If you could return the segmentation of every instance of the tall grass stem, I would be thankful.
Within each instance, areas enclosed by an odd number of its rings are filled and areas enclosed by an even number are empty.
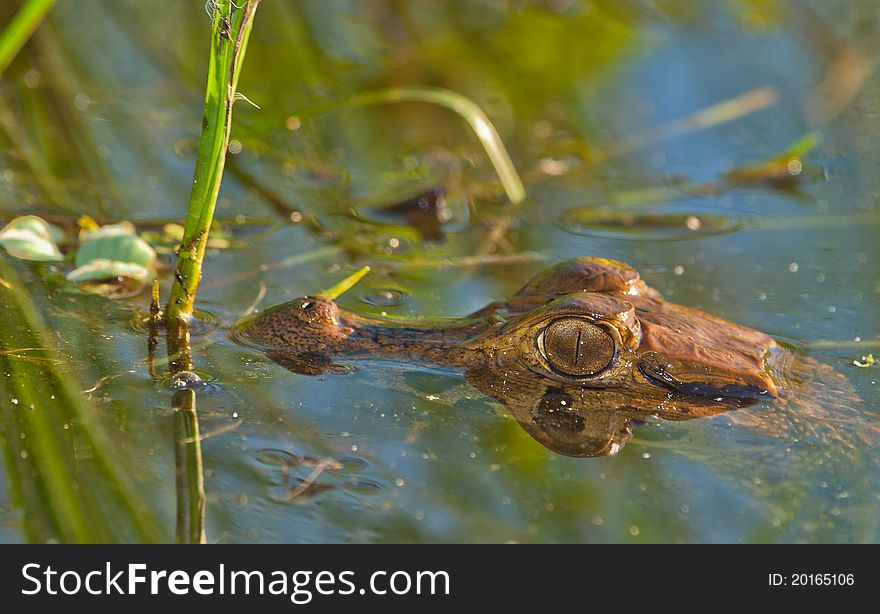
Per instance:
[[[211,0],[208,4],[213,23],[202,131],[185,225],[174,279],[166,311],[166,317],[187,320],[191,317],[197,289],[201,279],[205,250],[221,184],[232,121],[232,112],[236,97],[236,89],[256,10],[260,0],[247,0],[239,7],[229,0]]]

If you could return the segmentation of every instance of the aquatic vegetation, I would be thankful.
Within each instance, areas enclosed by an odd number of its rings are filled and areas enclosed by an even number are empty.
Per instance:
[[[19,259],[33,261],[59,261],[64,258],[57,245],[62,238],[62,232],[57,228],[52,226],[37,216],[22,216],[11,220],[0,232],[0,245],[12,256]]]
[[[872,354],[868,354],[863,356],[859,359],[853,359],[852,364],[855,366],[862,368],[867,368],[875,366],[878,362]]]
[[[81,284],[86,288],[99,294],[114,293],[113,287],[126,286],[129,292],[139,292],[156,271],[156,252],[149,244],[138,236],[132,224],[124,222],[82,231],[79,246],[76,252],[73,269],[65,275],[69,281]]]
[[[232,124],[232,113],[234,104],[238,98],[237,86],[259,0],[246,0],[241,8],[233,2],[218,2],[211,0],[207,5],[212,22],[211,48],[205,99],[204,119],[189,204],[175,277],[165,314],[167,318],[188,320],[191,316],[196,293],[201,276],[205,250],[223,175]]]
[[[804,157],[821,143],[821,136],[815,133],[808,133],[779,154],[768,159],[757,163],[732,169],[724,175],[725,180],[735,185],[747,185],[764,184],[781,189],[790,189],[794,187],[799,177],[804,171]]]
[[[456,92],[439,88],[396,87],[382,90],[357,94],[342,101],[312,110],[310,115],[338,107],[357,107],[373,105],[406,102],[420,102],[442,106],[454,112],[466,121],[482,144],[500,180],[511,203],[518,204],[526,198],[526,191],[500,136],[492,123],[481,108],[471,100]]]

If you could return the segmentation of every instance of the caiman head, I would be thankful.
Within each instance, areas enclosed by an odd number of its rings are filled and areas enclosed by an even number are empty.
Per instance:
[[[534,277],[509,300],[496,302],[466,317],[442,322],[393,322],[363,317],[339,308],[334,301],[319,297],[303,297],[268,310],[237,327],[236,337],[267,352],[273,359],[296,372],[314,374],[333,368],[336,360],[366,357],[408,362],[415,361],[464,370],[467,381],[484,393],[501,401],[523,428],[546,447],[570,456],[596,456],[617,452],[631,435],[632,424],[654,416],[675,420],[697,418],[753,404],[778,395],[770,364],[779,347],[769,335],[696,310],[667,302],[643,282],[636,271],[624,263],[598,258],[578,258],[555,266]]]

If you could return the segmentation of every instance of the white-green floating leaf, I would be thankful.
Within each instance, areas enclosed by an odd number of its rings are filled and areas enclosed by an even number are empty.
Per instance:
[[[37,216],[29,215],[13,219],[0,233],[0,245],[12,256],[19,259],[33,261],[62,261],[63,257],[56,244],[59,231]]]
[[[136,234],[134,226],[126,222],[97,228],[83,233],[80,246],[75,257],[75,268],[67,274],[67,279],[72,282],[81,283],[86,290],[107,296],[115,296],[117,286],[125,287],[134,293],[146,283],[152,275],[155,268],[156,252],[150,245]]]
[[[79,268],[96,260],[105,260],[138,265],[148,270],[153,268],[156,256],[155,251],[150,245],[136,234],[133,226],[129,223],[125,222],[117,224],[103,226],[88,232],[83,237],[75,258],[75,266]]]
[[[138,264],[102,259],[95,259],[86,264],[75,269],[67,274],[67,279],[72,282],[79,283],[89,281],[100,281],[118,277],[133,279],[144,283],[150,276],[151,270]]]

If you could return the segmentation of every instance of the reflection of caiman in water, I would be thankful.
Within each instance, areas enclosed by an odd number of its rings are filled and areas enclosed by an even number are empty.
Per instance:
[[[466,317],[446,322],[392,322],[368,318],[339,309],[333,301],[318,297],[303,297],[267,310],[236,327],[236,338],[264,350],[271,359],[297,373],[318,374],[335,367],[333,360],[367,358],[417,362],[463,370],[468,383],[502,402],[527,432],[546,447],[570,456],[599,456],[617,452],[630,437],[632,425],[655,415],[668,420],[689,420],[745,407],[766,399],[773,405],[757,419],[754,414],[744,419],[769,433],[792,427],[792,421],[823,420],[821,402],[807,403],[800,417],[780,411],[789,397],[803,391],[809,381],[810,394],[834,397],[834,405],[846,404],[854,398],[843,378],[828,367],[790,353],[766,334],[687,307],[666,302],[625,263],[595,258],[581,258],[562,263],[536,276],[509,300],[493,303]],[[817,432],[801,423],[799,428]]]

